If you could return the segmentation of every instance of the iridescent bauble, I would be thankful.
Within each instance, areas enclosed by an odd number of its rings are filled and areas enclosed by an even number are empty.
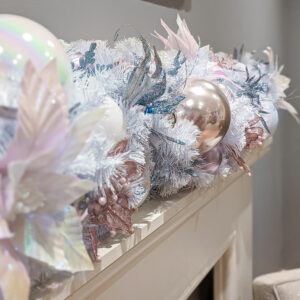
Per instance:
[[[35,22],[23,17],[12,15],[0,15],[0,80],[12,74],[22,75],[25,63],[30,59],[39,72],[50,60],[56,58],[57,66],[61,84],[64,86],[72,79],[72,73],[69,61],[63,47],[57,38],[50,32],[47,29]]]
[[[176,116],[179,118],[186,118],[194,122],[195,125],[200,129],[201,133],[197,141],[197,148],[201,153],[205,153],[217,145],[222,140],[229,128],[231,116],[230,107],[226,97],[220,88],[215,84],[207,80],[195,78],[188,78],[184,91],[184,95],[187,97],[177,106]]]

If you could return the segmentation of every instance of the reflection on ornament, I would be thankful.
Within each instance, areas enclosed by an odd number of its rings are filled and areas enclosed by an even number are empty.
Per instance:
[[[235,96],[231,89],[226,85],[223,83],[218,83],[218,86],[225,96],[229,103],[231,99],[232,100],[233,100]]]
[[[212,174],[216,174],[222,162],[223,157],[221,149],[220,150],[219,146],[217,146],[215,147],[209,151],[203,154],[202,158],[203,158],[206,164],[204,165],[203,170],[204,170],[208,173]]]
[[[194,78],[189,78],[184,91],[185,99],[178,105],[176,115],[180,118],[186,118],[194,122],[197,127],[201,130],[201,134],[197,141],[197,147],[201,153],[205,153],[217,145],[224,137],[229,127],[231,116],[230,107],[225,95],[217,85],[207,80]]]
[[[0,73],[1,77],[13,74],[23,75],[24,66],[29,59],[39,71],[48,64],[51,59],[56,59],[61,83],[64,87],[72,77],[71,67],[69,61],[61,44],[55,36],[45,28],[37,23],[23,17],[12,15],[0,15]]]

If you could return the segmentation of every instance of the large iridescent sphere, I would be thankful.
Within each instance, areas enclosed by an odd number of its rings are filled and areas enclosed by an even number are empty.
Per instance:
[[[71,81],[72,72],[69,61],[63,48],[59,40],[48,30],[36,22],[20,16],[10,15],[0,15],[0,81],[10,76],[16,76],[16,78],[20,78],[22,76],[25,63],[30,59],[39,72],[51,59],[56,59],[58,72],[59,74],[61,84],[65,87],[67,83]]]

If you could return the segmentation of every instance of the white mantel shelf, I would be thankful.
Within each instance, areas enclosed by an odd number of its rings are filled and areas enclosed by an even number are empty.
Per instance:
[[[235,243],[246,258],[244,263],[239,256],[238,250],[231,251],[231,259],[240,260],[235,272],[239,279],[245,277],[245,283],[241,282],[240,286],[247,285],[252,278],[252,193],[251,178],[242,171],[233,174],[206,190],[196,190],[187,194],[179,194],[169,200],[145,202],[133,216],[135,232],[131,235],[114,241],[110,247],[98,249],[98,253],[101,258],[101,262],[97,263],[94,271],[76,273],[72,278],[66,280],[60,288],[42,299],[68,299],[135,300],[186,299],[213,266],[219,261],[215,268],[218,272],[215,277],[215,289],[220,289],[224,292],[217,291],[214,299],[227,300],[226,295],[230,294],[231,300],[238,299],[239,293],[233,282],[229,283],[221,275],[230,271],[232,267],[220,259],[227,250]],[[259,148],[247,155],[246,160],[249,165],[253,164],[268,151],[272,142],[271,137]],[[244,295],[243,300],[251,299],[251,286],[243,288],[248,295]],[[249,268],[247,274],[239,276],[238,272]]]

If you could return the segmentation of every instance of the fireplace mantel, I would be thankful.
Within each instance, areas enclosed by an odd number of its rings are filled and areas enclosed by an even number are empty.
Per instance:
[[[196,190],[188,194],[180,194],[168,200],[158,201],[150,201],[144,204],[133,216],[135,232],[129,236],[114,240],[109,247],[99,249],[98,253],[101,258],[101,262],[96,264],[94,271],[78,273],[63,283],[61,287],[42,299],[99,299],[103,300],[126,299],[134,300],[185,299],[189,296],[209,271],[214,266],[214,280],[215,300],[252,299],[251,285],[252,277],[252,190],[251,177],[241,171],[233,174],[212,187],[204,191]],[[258,149],[248,154],[247,162],[251,165],[266,153],[269,149],[272,139],[270,138]]]

